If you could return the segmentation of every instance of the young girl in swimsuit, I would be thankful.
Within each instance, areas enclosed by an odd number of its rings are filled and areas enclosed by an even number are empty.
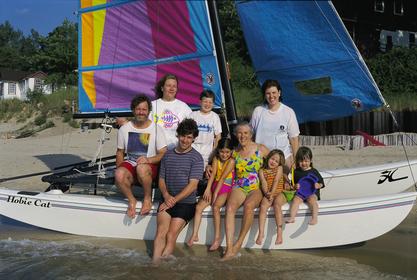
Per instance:
[[[296,168],[293,174],[292,182],[298,191],[300,188],[299,180],[303,178],[311,174],[317,178],[317,182],[314,183],[315,192],[307,197],[305,197],[300,194],[296,193],[292,202],[290,209],[290,216],[286,222],[287,223],[294,223],[296,215],[298,211],[300,203],[301,205],[305,200],[311,209],[312,215],[311,221],[308,223],[311,225],[317,224],[318,220],[318,204],[317,202],[320,196],[320,189],[324,187],[324,182],[322,177],[318,171],[313,167],[312,159],[313,157],[311,149],[307,147],[300,147],[297,152],[296,157]]]
[[[231,157],[233,149],[231,139],[227,138],[224,138],[219,141],[214,158],[213,157],[212,167],[213,171],[210,177],[205,191],[203,195],[203,199],[197,204],[194,219],[194,226],[192,235],[187,243],[191,247],[194,242],[199,240],[198,235],[203,210],[211,204],[212,205],[214,228],[214,241],[209,249],[211,251],[217,250],[220,245],[220,210],[225,204],[228,195],[232,189],[234,177],[234,170],[231,171],[226,177],[223,183],[219,186],[218,182],[222,176],[224,168],[233,158]]]
[[[259,233],[255,243],[261,246],[264,236],[264,230],[267,211],[273,204],[277,229],[277,237],[275,243],[277,245],[282,243],[282,217],[281,206],[287,202],[282,192],[284,188],[284,176],[283,168],[285,165],[285,158],[284,154],[281,150],[275,149],[270,151],[265,160],[262,168],[259,172],[259,175],[261,183],[261,188],[264,195],[263,200],[262,198],[259,214]]]

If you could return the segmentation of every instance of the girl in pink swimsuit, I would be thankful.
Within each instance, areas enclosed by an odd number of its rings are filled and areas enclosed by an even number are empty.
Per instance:
[[[220,179],[222,177],[224,168],[233,158],[231,157],[233,149],[231,139],[227,138],[224,138],[219,141],[214,158],[213,159],[212,166],[213,172],[212,172],[202,199],[197,203],[194,219],[194,223],[193,232],[187,244],[191,247],[194,242],[199,240],[198,235],[203,210],[211,204],[212,205],[214,228],[214,240],[209,250],[212,251],[217,250],[220,245],[220,220],[220,210],[224,205],[231,190],[234,183],[235,173],[233,169],[226,177],[222,185],[218,185],[217,183]]]

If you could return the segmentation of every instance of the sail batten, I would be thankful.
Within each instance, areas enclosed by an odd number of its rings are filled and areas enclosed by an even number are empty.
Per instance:
[[[157,59],[153,60],[137,61],[127,63],[117,64],[98,65],[96,66],[82,67],[78,70],[81,72],[91,71],[98,70],[115,69],[120,68],[126,68],[138,66],[144,66],[164,64],[168,63],[185,61],[187,60],[204,58],[205,57],[212,57],[214,53],[210,52],[212,53],[206,53],[195,55],[197,54],[189,54],[180,56]]]

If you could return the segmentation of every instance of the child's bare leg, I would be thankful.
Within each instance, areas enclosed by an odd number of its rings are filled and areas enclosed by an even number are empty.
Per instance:
[[[264,237],[264,230],[267,212],[268,208],[270,207],[271,203],[266,197],[264,197],[261,202],[261,206],[260,207],[258,221],[259,219],[259,231],[258,236],[256,240],[256,244],[261,245]]]
[[[312,214],[312,218],[310,222],[309,223],[310,225],[314,225],[318,223],[318,209],[317,196],[315,195],[311,195],[307,200],[308,203],[311,209]]]
[[[273,204],[275,215],[275,219],[277,227],[277,237],[275,243],[277,245],[282,244],[283,240],[282,235],[283,231],[282,227],[283,223],[282,206],[283,205],[287,202],[285,197],[281,192],[274,200]]]
[[[227,197],[227,193],[225,193],[217,197],[215,204],[213,206],[213,213],[214,233],[214,239],[212,244],[209,249],[209,251],[213,251],[217,250],[220,246],[221,236],[221,221],[220,210],[226,202]]]
[[[298,211],[299,207],[299,206],[303,201],[302,199],[295,195],[291,205],[290,210],[290,216],[286,223],[294,223],[295,221],[295,217]]]
[[[192,246],[194,242],[199,241],[198,235],[199,229],[201,223],[202,213],[205,208],[210,204],[203,200],[200,200],[196,207],[196,211],[195,213],[194,220],[193,231],[191,236],[187,243],[187,245],[191,247]]]

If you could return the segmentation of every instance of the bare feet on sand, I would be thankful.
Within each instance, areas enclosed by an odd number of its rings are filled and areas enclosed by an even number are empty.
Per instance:
[[[136,206],[137,202],[135,198],[134,200],[128,202],[128,208],[126,213],[128,217],[133,219],[134,217],[135,219],[136,213]]]
[[[192,247],[194,243],[195,242],[199,241],[199,240],[198,236],[191,236],[189,240],[186,244],[190,247]]]
[[[152,207],[152,203],[151,200],[147,199],[144,199],[142,203],[142,209],[141,207],[140,215],[145,215],[149,214],[150,211]]]
[[[241,255],[240,253],[236,251],[236,253],[234,250],[230,250],[230,252],[226,252],[220,260],[221,261],[229,261],[236,258],[240,257]]]
[[[215,238],[215,239],[212,245],[210,246],[209,251],[216,251],[220,246],[220,238]]]

